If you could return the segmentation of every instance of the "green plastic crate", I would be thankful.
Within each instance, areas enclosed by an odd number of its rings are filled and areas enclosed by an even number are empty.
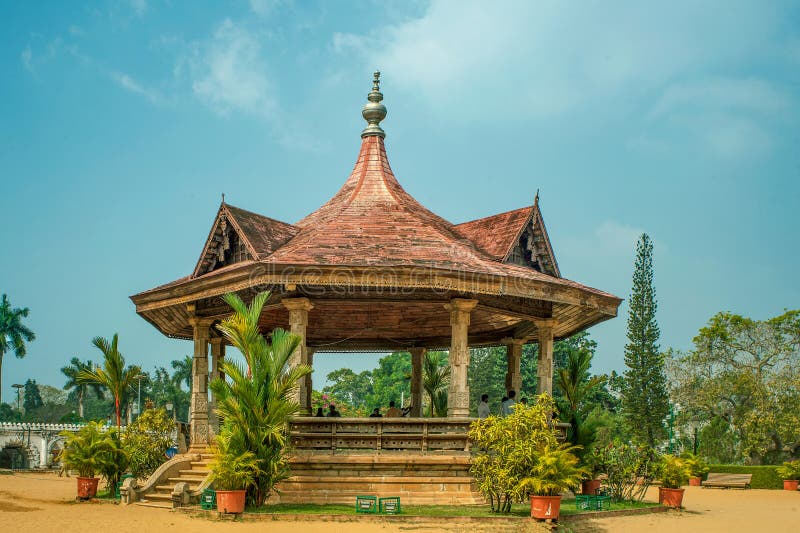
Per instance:
[[[206,510],[212,510],[216,508],[216,494],[215,490],[211,489],[205,489],[202,494],[200,500],[201,509]]]
[[[599,495],[595,497],[596,501],[596,507],[595,505],[596,510],[610,510],[611,498],[608,496]]]
[[[378,511],[378,500],[376,496],[356,496],[356,512],[359,513],[376,514]]]
[[[379,499],[379,509],[380,513],[389,514],[401,514],[401,508],[400,497],[385,497]]]
[[[595,496],[591,495],[576,495],[575,504],[577,510],[584,511],[593,510],[595,506],[594,499],[595,501]]]

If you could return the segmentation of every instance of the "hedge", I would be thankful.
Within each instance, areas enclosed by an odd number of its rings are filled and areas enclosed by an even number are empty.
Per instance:
[[[777,466],[756,466],[726,465],[713,464],[709,466],[709,472],[714,473],[752,474],[751,487],[754,489],[783,489],[783,480],[778,474],[776,470]]]

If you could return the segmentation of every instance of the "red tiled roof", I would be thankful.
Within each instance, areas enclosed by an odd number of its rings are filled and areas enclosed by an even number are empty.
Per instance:
[[[532,215],[533,205],[463,223],[454,226],[456,230],[494,258],[500,261],[505,260],[518,239],[519,234]]]
[[[224,204],[229,213],[259,257],[266,257],[299,232],[299,228],[287,223],[280,221],[227,204]]]

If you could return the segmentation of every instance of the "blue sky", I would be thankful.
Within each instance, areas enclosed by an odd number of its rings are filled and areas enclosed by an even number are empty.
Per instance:
[[[0,209],[4,222],[0,285],[15,305],[31,308],[30,325],[39,336],[23,361],[7,354],[3,368],[3,398],[12,399],[11,384],[32,377],[46,384],[63,385],[58,369],[73,356],[98,360],[90,338],[119,333],[126,358],[149,369],[191,352],[190,343],[167,339],[136,315],[128,296],[192,272],[223,192],[231,204],[292,223],[317,208],[339,188],[354,164],[364,123],[360,115],[374,68],[381,68],[388,116],[383,124],[390,161],[399,180],[422,204],[455,223],[531,204],[536,189],[563,275],[627,298],[636,237],[645,230],[653,237],[662,345],[687,348],[697,330],[717,311],[728,310],[759,318],[774,316],[800,303],[798,217],[800,201],[800,6],[791,2],[307,2],[280,1],[192,2],[137,0],[94,2],[0,2]],[[619,318],[591,329],[599,344],[596,371],[621,370],[627,308],[623,303]],[[339,366],[371,368],[378,357],[320,355],[316,379]]]

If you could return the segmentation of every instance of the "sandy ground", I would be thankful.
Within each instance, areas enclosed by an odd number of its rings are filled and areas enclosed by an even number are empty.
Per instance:
[[[379,524],[354,521],[348,522],[305,521],[299,522],[249,522],[245,523],[215,522],[166,510],[108,503],[75,503],[75,478],[60,478],[52,474],[27,473],[0,477],[0,531],[7,533],[18,532],[57,533],[113,531],[144,533],[167,531],[181,533],[213,531],[246,533],[266,530],[272,533],[294,533],[437,532],[521,531],[518,524],[511,528],[492,524],[484,528],[475,524],[454,524],[446,522]],[[558,531],[623,533],[644,531],[661,532],[795,532],[800,531],[800,492],[752,490],[718,490],[689,487],[685,492],[685,511],[635,516],[585,520],[563,524]],[[651,489],[647,499],[657,499],[657,489]],[[546,531],[542,527],[531,524],[530,531]]]

